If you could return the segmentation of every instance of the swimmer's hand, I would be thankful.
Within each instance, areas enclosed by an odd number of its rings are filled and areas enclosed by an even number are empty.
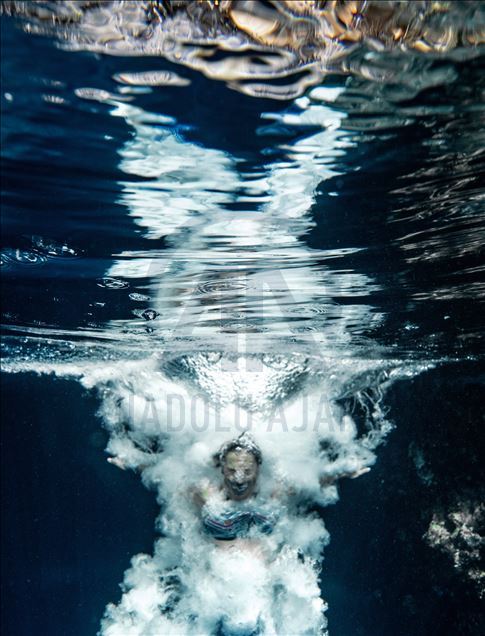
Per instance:
[[[114,465],[123,470],[127,470],[127,466],[124,460],[123,460],[119,457],[108,457],[107,460],[110,464]]]
[[[354,479],[360,476],[369,472],[371,468],[367,467],[362,468],[350,473],[343,473],[336,475],[328,475],[320,477],[320,485],[323,487],[329,486],[335,483],[339,479],[343,478],[347,478]]]
[[[108,463],[114,465],[123,470],[128,470],[126,469],[131,468],[132,470],[141,472],[153,464],[150,462],[140,464],[136,466],[129,466],[126,461],[119,457],[115,456],[116,457],[108,457],[107,459]]]
[[[345,476],[354,479],[360,476],[369,472],[370,472],[370,467],[364,467],[352,473],[350,473],[343,476]]]

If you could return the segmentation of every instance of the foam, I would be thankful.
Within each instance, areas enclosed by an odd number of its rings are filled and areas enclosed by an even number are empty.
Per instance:
[[[315,514],[302,514],[298,506],[311,502],[327,506],[339,498],[336,485],[321,488],[320,479],[371,466],[377,459],[358,434],[356,423],[325,396],[329,391],[324,384],[308,387],[303,384],[298,394],[278,407],[278,417],[271,418],[271,414],[249,413],[235,403],[223,405],[200,399],[177,422],[175,412],[167,413],[167,397],[178,395],[181,403],[191,403],[193,396],[187,385],[173,382],[161,372],[141,373],[134,371],[114,383],[112,374],[106,373],[107,383],[96,385],[104,399],[100,411],[111,436],[107,450],[119,457],[126,466],[140,470],[145,484],[154,489],[162,507],[157,527],[166,535],[157,542],[153,556],[137,555],[125,577],[124,594],[118,607],[108,606],[100,634],[111,636],[121,633],[129,624],[130,634],[170,633],[189,634],[211,634],[223,620],[225,633],[249,633],[260,621],[264,634],[324,634],[325,621],[318,579],[322,564],[322,551],[330,539],[323,520]],[[232,553],[215,547],[212,539],[203,533],[198,510],[191,501],[190,488],[205,482],[220,483],[221,477],[211,458],[224,442],[240,435],[240,424],[236,426],[234,413],[244,413],[252,435],[263,454],[258,497],[272,501],[279,518],[272,535],[260,537],[265,559],[248,552]],[[173,605],[169,584],[162,582],[172,575],[177,577],[179,600]],[[304,400],[311,425],[295,427],[288,425],[300,417]],[[155,434],[162,440],[163,451],[145,452],[140,448],[149,448]],[[332,447],[331,461],[321,449],[321,441]],[[151,422],[146,418],[147,404],[156,416]],[[85,386],[92,386],[92,378],[85,378]],[[199,426],[201,418],[208,422],[206,427]],[[312,425],[318,416],[321,426]],[[270,500],[275,490],[280,495]]]

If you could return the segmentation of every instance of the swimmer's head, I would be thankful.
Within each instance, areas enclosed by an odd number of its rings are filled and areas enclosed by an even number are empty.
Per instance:
[[[243,500],[248,498],[254,494],[259,473],[259,466],[262,460],[261,451],[248,433],[244,433],[236,439],[226,443],[215,456],[215,461],[217,466],[221,467],[224,478],[224,485],[230,498],[236,500]]]

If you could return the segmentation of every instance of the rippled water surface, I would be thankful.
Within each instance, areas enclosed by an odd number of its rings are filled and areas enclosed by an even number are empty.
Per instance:
[[[108,451],[144,471],[142,451],[162,456],[144,477],[196,547],[179,557],[180,577],[187,587],[201,576],[194,551],[201,548],[168,473],[184,482],[205,477],[211,452],[239,429],[231,407],[260,422],[253,431],[273,471],[289,488],[301,488],[316,507],[337,501],[337,494],[316,495],[317,475],[372,466],[377,448],[395,425],[383,397],[391,386],[440,365],[480,364],[482,351],[484,283],[483,129],[482,3],[120,2],[4,2],[2,19],[2,307],[4,370],[52,372],[59,378],[76,378],[99,395],[98,413],[110,437]],[[150,608],[131,599],[156,579],[173,567],[159,542],[150,561],[131,563],[121,603],[106,610],[102,634],[150,634],[161,628],[156,608],[172,584],[164,582]],[[311,431],[303,437],[263,433],[263,423],[280,408],[290,422],[301,421],[307,395],[313,417],[324,402],[331,422],[353,421],[351,433]],[[186,591],[165,632],[195,634],[194,615],[199,617],[205,633],[231,633],[209,600]],[[188,435],[172,432],[165,405],[174,391],[188,404],[195,394],[233,423],[223,432],[200,428],[201,409],[192,410]],[[456,538],[444,540],[437,507],[422,512],[429,543],[451,558],[475,591],[484,588],[472,548],[457,558]],[[317,578],[275,610],[276,631],[257,632],[317,634],[310,610],[294,598],[318,603]],[[327,540],[327,530],[314,531],[317,548],[299,527],[303,513],[287,520],[285,542],[304,536],[301,561],[315,558]],[[467,518],[474,533],[478,522],[477,493],[469,483],[466,497],[435,498]],[[410,444],[407,456],[428,488],[434,482],[423,449],[429,441]],[[328,633],[390,634],[339,618]],[[329,580],[319,579],[324,595],[346,598]],[[272,567],[278,590],[293,586]],[[254,604],[253,591],[242,589],[241,603]],[[287,565],[298,570],[298,557],[287,556]],[[207,585],[229,585],[223,576]]]
[[[5,17],[3,23],[3,237],[2,263],[5,279],[4,322],[19,333],[103,339],[150,348],[184,340],[207,345],[207,337],[221,337],[225,347],[240,333],[256,349],[281,338],[292,343],[352,352],[361,347],[429,356],[462,355],[476,351],[482,294],[480,157],[483,146],[482,106],[483,76],[477,63],[412,57],[398,75],[376,82],[330,73],[323,84],[293,102],[250,100],[185,68],[181,71],[159,58],[110,57],[59,50],[51,40],[24,35]],[[433,78],[418,91],[424,60]],[[143,75],[148,68],[161,75],[159,88]]]

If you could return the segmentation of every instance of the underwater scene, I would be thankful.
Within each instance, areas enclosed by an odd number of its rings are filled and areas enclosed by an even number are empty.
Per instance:
[[[479,636],[485,633],[484,367],[484,90],[485,3],[479,1],[269,0],[109,0],[3,1],[0,6],[1,43],[2,503],[2,631],[15,636]]]

